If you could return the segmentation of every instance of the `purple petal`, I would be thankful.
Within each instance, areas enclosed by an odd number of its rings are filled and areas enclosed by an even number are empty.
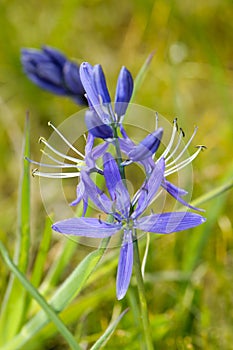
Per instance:
[[[37,66],[37,75],[46,80],[47,80],[53,84],[58,85],[62,85],[63,83],[63,79],[62,72],[60,67],[55,65],[51,62],[47,63],[39,63]]]
[[[122,68],[119,75],[116,89],[115,102],[115,111],[118,117],[120,117],[124,115],[126,111],[127,107],[132,95],[133,89],[133,79],[130,72],[124,67],[122,67]]]
[[[122,181],[118,166],[115,160],[110,153],[106,153],[103,155],[104,167],[104,175],[106,183],[107,188],[112,199],[113,200],[115,200],[115,191],[117,183]]]
[[[161,139],[163,134],[163,130],[164,129],[160,128],[154,132],[146,137],[137,145],[130,151],[128,155],[131,160],[135,161],[139,161],[147,158],[152,156],[157,150],[160,144]]]
[[[113,133],[112,128],[108,125],[102,122],[102,121],[98,115],[94,110],[87,110],[85,114],[85,122],[88,129],[91,134],[95,137],[104,139],[108,139],[113,138]]]
[[[128,289],[132,273],[133,261],[133,250],[132,235],[131,231],[125,231],[124,234],[124,242],[121,248],[118,266],[117,275],[116,285],[117,295],[117,299],[120,300],[124,297]]]
[[[187,194],[188,192],[185,190],[176,186],[167,180],[165,178],[162,184],[162,187],[170,193],[171,195],[176,196],[176,195],[179,196],[183,196]]]
[[[106,213],[108,214],[112,213],[112,203],[108,197],[97,187],[86,172],[83,172],[82,176],[82,180],[84,183],[85,188],[85,192],[88,198],[90,198],[95,205],[100,209]]]
[[[66,61],[63,68],[64,78],[65,83],[69,90],[70,90],[75,94],[79,95],[80,94],[84,95],[85,93],[83,86],[80,79],[79,70],[79,66],[73,62],[69,61]]]
[[[63,234],[82,236],[93,238],[103,238],[111,236],[115,233],[121,229],[121,224],[115,223],[117,224],[105,222],[95,218],[72,218],[66,220],[60,221],[52,225],[53,230]]]
[[[105,142],[106,143],[102,143],[93,148],[93,150],[92,155],[95,160],[103,156],[103,155],[106,151],[109,146],[109,143]]]
[[[29,73],[25,71],[25,74],[26,72],[28,78],[34,83],[43,89],[51,92],[58,95],[66,95],[67,93],[67,91],[61,86],[53,85],[55,84],[51,83],[45,79],[39,77],[37,74]]]
[[[85,216],[88,206],[88,197],[85,190],[85,186],[82,180],[82,170],[81,173],[80,181],[76,188],[76,194],[77,196],[75,200],[70,203],[70,206],[74,206],[78,205],[82,200],[83,202],[83,209],[82,216]]]
[[[104,112],[102,108],[99,93],[96,87],[94,79],[94,74],[93,72],[94,68],[87,62],[83,62],[80,66],[80,78],[87,96],[87,99],[91,108],[93,108],[99,116],[104,124],[106,124],[110,122],[109,117],[109,115]]]
[[[65,56],[58,50],[48,46],[43,46],[42,49],[44,54],[48,57],[54,61],[54,63],[59,64],[57,65],[63,66],[67,60]]]
[[[178,201],[185,206],[191,209],[203,212],[204,210],[193,206],[188,203],[182,198],[180,196],[187,194],[187,193],[188,192],[183,189],[177,187],[165,179],[163,183],[162,182],[162,187],[172,196]]]
[[[207,220],[198,214],[187,212],[168,212],[170,213],[155,214],[137,219],[134,223],[135,227],[143,231],[148,232],[152,232],[160,234],[167,234],[184,230],[195,227],[205,222]]]
[[[164,177],[165,165],[164,159],[162,157],[161,160],[157,162],[149,178],[141,188],[138,193],[137,196],[139,196],[138,201],[137,200],[138,205],[136,209],[131,216],[134,220],[136,218],[143,213],[143,211],[147,209],[161,185],[162,181]],[[134,203],[135,199],[133,199]]]
[[[106,153],[103,157],[104,163],[104,175],[107,187],[110,195],[112,199],[115,203],[116,209],[126,217],[128,217],[130,208],[130,197],[128,191],[121,178],[118,166],[115,160],[110,153]]]
[[[111,103],[111,101],[110,97],[106,83],[105,76],[102,68],[101,65],[98,64],[93,67],[93,80],[98,96],[101,96],[102,102],[105,104]]]

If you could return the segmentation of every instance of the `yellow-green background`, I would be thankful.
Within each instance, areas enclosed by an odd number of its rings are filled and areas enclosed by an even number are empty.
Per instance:
[[[22,139],[26,111],[30,112],[32,154],[39,155],[39,146],[35,143],[40,135],[50,136],[46,121],[51,120],[57,125],[79,109],[71,100],[42,91],[31,83],[23,73],[20,61],[20,48],[25,47],[39,47],[45,43],[61,50],[70,58],[102,64],[107,77],[108,85],[113,97],[117,75],[122,65],[126,66],[135,77],[149,53],[156,51],[148,72],[134,102],[158,111],[170,121],[177,116],[184,130],[190,135],[195,124],[199,127],[195,144],[205,144],[208,148],[194,163],[194,196],[204,194],[222,184],[233,176],[232,154],[233,144],[233,110],[232,106],[233,66],[233,6],[231,0],[183,1],[142,0],[132,1],[115,0],[107,1],[31,1],[1,0],[0,5],[0,151],[0,204],[0,237],[12,252],[15,237],[17,189],[20,173],[20,163]],[[232,349],[233,339],[233,269],[232,190],[202,205],[206,210],[207,224],[196,230],[153,241],[149,252],[147,293],[154,336],[159,349]],[[100,286],[110,285],[107,298],[93,311],[84,313],[85,328],[81,330],[84,336],[101,332],[109,319],[115,296],[115,269],[106,279],[100,282]],[[116,333],[105,348],[115,349],[116,344],[137,350],[132,314],[125,316]],[[39,208],[34,214],[33,236],[39,241],[45,213],[41,204],[39,193],[33,192],[32,205]],[[173,277],[169,280],[164,273],[173,270],[185,271],[194,265],[193,282],[189,288],[184,287],[181,280]],[[0,269],[0,295],[7,283],[8,272],[1,262]],[[37,349],[52,349],[52,343],[59,344],[60,339],[53,336]],[[70,270],[79,260],[80,246],[74,257],[68,262]],[[197,256],[199,261],[193,265],[189,262]],[[56,345],[56,349],[65,349],[64,345]],[[123,303],[128,306],[129,300],[125,299]],[[84,249],[81,255],[86,256]]]

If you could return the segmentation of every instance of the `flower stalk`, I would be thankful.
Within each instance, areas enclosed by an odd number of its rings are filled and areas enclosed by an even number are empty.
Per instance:
[[[136,230],[135,232],[135,236],[133,244],[134,252],[134,269],[135,273],[138,292],[140,305],[141,317],[141,321],[143,329],[146,347],[147,350],[152,350],[154,349],[152,340],[150,323],[145,290],[144,282],[142,274],[140,257],[139,252],[138,242],[136,234]]]

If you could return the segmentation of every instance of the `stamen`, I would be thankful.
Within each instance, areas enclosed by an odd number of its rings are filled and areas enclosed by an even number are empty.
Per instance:
[[[55,173],[41,172],[37,170],[39,169],[34,169],[32,172],[32,176],[37,176],[41,177],[58,179],[65,178],[69,178],[78,177],[80,176],[80,172],[73,172],[65,173],[61,172],[59,173]]]
[[[77,163],[77,159],[73,157],[66,155],[60,152],[54,148],[47,142],[45,138],[41,137],[40,136],[39,142],[44,144],[46,146],[53,152],[59,156],[65,159],[67,159],[75,163]]]
[[[49,127],[50,125],[53,129],[61,138],[74,152],[84,159],[86,157],[74,147],[61,133],[49,120],[48,125]]]
[[[172,158],[177,151],[181,142],[182,138],[183,136],[184,138],[184,133],[182,129],[180,127],[180,133],[178,141],[176,146],[172,152],[165,160],[166,164],[168,160]]]
[[[173,122],[173,128],[171,138],[169,143],[167,147],[160,157],[159,157],[158,161],[162,158],[166,158],[166,157],[170,151],[173,145],[175,138],[175,137],[177,130],[177,118],[175,118]]]
[[[58,160],[52,156],[48,153],[46,152],[42,149],[40,151],[47,157],[52,160],[56,163],[62,165],[67,163],[64,163]]]
[[[42,163],[32,160],[27,157],[25,157],[26,160],[33,164],[38,165],[41,167],[56,168],[77,168],[77,165],[69,164],[67,164],[63,163],[62,165],[58,165],[50,164]]]
[[[167,165],[167,167],[169,167],[175,163],[177,162],[177,160],[181,158],[181,157],[187,149],[195,136],[197,132],[198,128],[196,126],[192,135],[183,149],[180,153],[172,162]]]
[[[195,146],[199,148],[198,149],[195,153],[188,158],[176,165],[166,171],[165,169],[165,176],[167,176],[175,172],[180,170],[186,166],[190,163],[197,157],[199,153],[205,149],[206,149],[206,147],[202,145],[198,146]]]

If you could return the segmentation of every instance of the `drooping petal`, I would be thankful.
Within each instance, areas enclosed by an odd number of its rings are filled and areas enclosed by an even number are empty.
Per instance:
[[[136,200],[137,206],[136,210],[132,213],[131,217],[134,219],[141,215],[146,209],[150,204],[157,192],[161,184],[164,177],[165,165],[164,159],[163,158],[159,161],[158,161],[153,170],[149,178],[143,185],[136,195],[137,199],[133,199],[133,204]]]
[[[160,234],[167,234],[184,230],[192,228],[197,226],[205,222],[206,220],[205,218],[198,214],[187,212],[167,212],[169,213],[155,214],[140,218],[134,221],[134,227],[146,232],[152,232]]]
[[[131,98],[133,90],[133,79],[131,73],[124,67],[122,67],[122,68],[119,75],[116,89],[115,100],[115,113],[116,113],[118,117],[124,116],[129,102]]]
[[[94,110],[87,110],[85,114],[85,122],[88,129],[90,133],[92,133],[93,136],[98,138],[107,139],[113,138],[113,131],[111,127],[103,122],[98,115]]]
[[[117,274],[116,286],[117,294],[117,299],[120,300],[124,297],[128,289],[132,273],[133,261],[133,249],[132,236],[132,232],[129,230],[125,230],[124,234],[124,238],[122,247],[121,247],[119,260]]]
[[[128,153],[129,159],[133,161],[140,161],[152,156],[157,150],[160,144],[161,139],[163,134],[163,130],[164,129],[160,128],[147,136],[137,145]]]
[[[104,175],[107,187],[110,195],[112,199],[115,203],[116,208],[119,212],[123,214],[124,217],[128,217],[130,208],[130,197],[128,191],[121,178],[121,177],[118,166],[115,160],[110,153],[106,153],[103,157],[104,163]]]
[[[186,202],[186,201],[180,197],[188,193],[183,189],[179,188],[171,183],[165,179],[164,180],[161,186],[172,196],[183,205],[191,209],[199,211],[204,212],[204,210],[200,208],[195,207]]]
[[[183,196],[187,194],[188,192],[185,190],[176,186],[167,180],[165,178],[162,184],[162,187],[166,190],[172,195],[176,198],[175,196]]]
[[[52,225],[52,229],[60,233],[70,235],[83,236],[93,238],[103,238],[111,236],[115,233],[121,229],[121,224],[117,223],[111,223],[105,222],[95,218],[72,218],[66,220],[60,221]]]

